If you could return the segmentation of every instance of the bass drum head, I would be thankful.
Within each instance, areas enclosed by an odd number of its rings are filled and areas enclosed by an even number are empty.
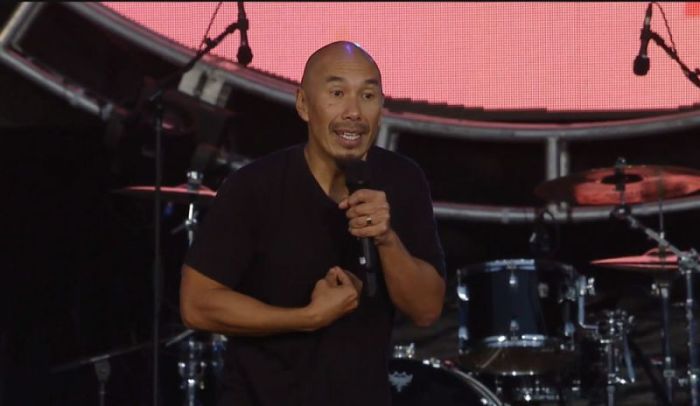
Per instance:
[[[443,367],[440,362],[424,361],[409,359],[392,359],[389,363],[389,376],[393,406],[446,406],[461,405],[466,406],[477,405],[482,406],[486,405],[501,406],[502,404],[494,394],[485,386],[474,378],[454,368]]]

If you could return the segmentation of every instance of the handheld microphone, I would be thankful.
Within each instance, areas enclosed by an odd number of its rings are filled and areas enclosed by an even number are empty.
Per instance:
[[[342,166],[345,174],[346,186],[350,194],[360,189],[369,188],[369,181],[371,176],[367,162],[359,159],[345,161]],[[367,285],[367,293],[369,297],[374,297],[377,287],[376,275],[373,257],[372,243],[368,237],[360,237],[361,253],[359,259],[359,263],[366,273]]]
[[[633,70],[636,75],[643,76],[648,73],[650,66],[650,62],[647,53],[648,44],[651,38],[651,31],[650,26],[652,14],[653,3],[651,1],[647,8],[640,37],[641,43],[639,52],[634,61]]]
[[[237,60],[241,65],[246,66],[252,61],[253,55],[250,47],[248,43],[247,32],[249,27],[249,23],[245,12],[242,0],[238,0],[238,27],[240,35],[240,41],[239,48],[237,54]]]

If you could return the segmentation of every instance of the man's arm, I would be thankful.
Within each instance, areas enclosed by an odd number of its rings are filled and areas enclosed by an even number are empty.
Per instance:
[[[350,232],[353,236],[373,238],[378,251],[388,291],[392,301],[397,308],[409,317],[419,326],[427,326],[433,323],[440,317],[445,295],[445,282],[435,268],[427,262],[412,256],[405,247],[396,233],[390,226],[390,209],[384,192],[375,190],[361,189],[342,201],[338,206],[345,211],[349,220]]]
[[[180,308],[183,321],[187,327],[233,335],[259,336],[298,331],[313,331],[323,327],[355,309],[358,304],[358,291],[349,276],[338,267],[331,268],[324,279],[318,280],[312,293],[309,305],[298,308],[285,308],[268,305],[254,298],[235,291],[209,278],[190,266],[183,265],[180,292]]]
[[[397,308],[410,317],[417,326],[426,327],[438,320],[442,311],[446,287],[443,279],[432,265],[420,259],[413,257],[406,249],[398,236],[394,231],[390,230],[382,241],[376,243],[389,295]]]

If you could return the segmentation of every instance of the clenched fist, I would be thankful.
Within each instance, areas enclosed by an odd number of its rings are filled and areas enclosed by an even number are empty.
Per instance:
[[[325,327],[346,314],[350,313],[358,307],[360,292],[362,288],[362,282],[355,276],[339,267],[335,266],[329,270],[325,277],[317,281],[311,295],[311,302],[308,307],[312,314],[317,328]]]

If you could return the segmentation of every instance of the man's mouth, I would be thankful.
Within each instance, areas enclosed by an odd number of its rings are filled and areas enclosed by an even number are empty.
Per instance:
[[[344,131],[340,130],[342,131],[336,131],[336,134],[340,136],[343,140],[350,141],[354,141],[359,139],[361,135],[359,132],[348,131]]]

